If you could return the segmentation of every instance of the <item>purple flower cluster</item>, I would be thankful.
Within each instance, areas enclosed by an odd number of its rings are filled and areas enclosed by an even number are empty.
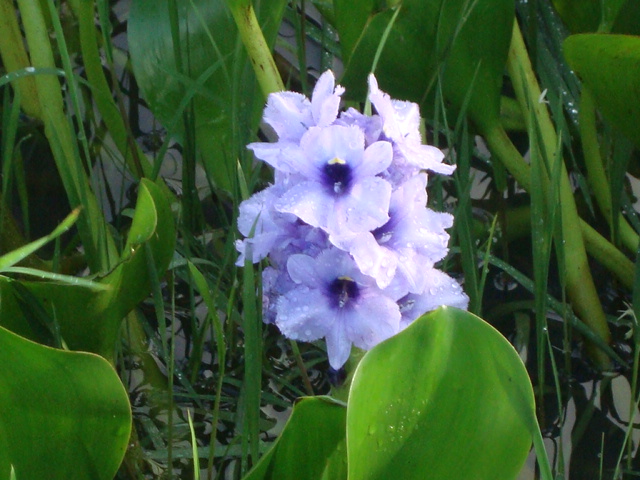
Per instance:
[[[427,209],[427,170],[450,175],[455,167],[442,163],[444,154],[437,148],[421,144],[419,107],[413,103],[394,100],[380,90],[373,74],[369,78],[370,100],[377,113],[369,117],[352,108],[341,113],[339,109],[343,87],[336,85],[332,71],[327,71],[318,80],[311,99],[294,92],[282,92],[269,95],[263,119],[274,131],[279,140],[271,143],[253,143],[248,146],[258,159],[265,161],[275,169],[275,183],[240,204],[238,227],[245,239],[237,241],[238,265],[244,265],[247,255],[253,263],[268,257],[270,265],[263,271],[263,308],[265,321],[276,324],[286,337],[311,342],[325,337],[330,365],[339,369],[348,359],[352,345],[367,350],[398,332],[425,312],[442,305],[466,308],[468,299],[457,282],[433,266],[447,254],[448,234],[444,231],[454,223],[451,215]]]

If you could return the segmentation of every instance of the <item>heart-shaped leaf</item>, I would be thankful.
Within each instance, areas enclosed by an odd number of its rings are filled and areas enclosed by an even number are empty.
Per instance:
[[[592,94],[598,106],[609,122],[638,146],[640,147],[640,71],[640,37],[628,35],[598,34],[581,34],[568,37],[563,44],[565,56],[570,66],[578,75]]]
[[[535,420],[533,390],[527,373],[515,350],[499,332],[479,318],[465,311],[444,307],[420,318],[404,331],[375,347],[364,356],[354,375],[347,410],[347,441],[349,480],[445,478],[449,480],[462,479],[506,479],[515,478],[526,459],[537,424]]]
[[[453,108],[453,114],[465,109],[475,124],[482,128],[499,121],[500,96],[504,67],[511,38],[514,15],[514,2],[507,0],[488,0],[481,2],[470,2],[466,0],[408,0],[389,2],[393,7],[380,7],[381,2],[377,0],[335,0],[336,24],[342,43],[346,66],[343,82],[348,88],[348,92],[360,98],[365,94],[366,78],[372,67],[373,60],[380,41],[397,8],[401,9],[391,29],[376,70],[381,88],[396,98],[418,102],[424,110],[433,110],[433,101],[439,74],[445,98]]]
[[[0,327],[0,364],[5,365],[0,371],[0,478],[7,479],[12,465],[18,479],[42,479],[55,480],[82,479],[111,480],[116,473],[126,450],[131,428],[131,413],[127,394],[116,373],[106,360],[94,354],[58,350],[34,343]]]

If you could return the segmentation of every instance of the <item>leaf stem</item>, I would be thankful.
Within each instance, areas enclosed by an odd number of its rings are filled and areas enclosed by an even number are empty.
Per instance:
[[[239,31],[242,40],[254,69],[258,81],[265,98],[271,93],[285,90],[285,88],[268,45],[259,24],[252,5],[250,2],[240,2],[227,0],[227,4],[233,16]]]
[[[597,138],[595,104],[591,93],[583,84],[580,107],[579,118],[580,133],[589,183],[601,211],[614,233],[613,216],[612,196],[603,163]],[[639,237],[621,214],[618,217],[618,230],[622,244],[633,253],[637,249]]]
[[[10,73],[30,66],[28,56],[25,49],[16,14],[15,6],[12,0],[0,0],[0,55],[7,72]],[[15,86],[21,93],[21,105],[23,109],[27,114],[36,118],[41,119],[42,115],[36,89],[35,80],[31,77],[27,77],[16,80]]]
[[[90,184],[81,161],[73,133],[65,111],[61,85],[55,75],[37,75],[35,82],[47,138],[53,152],[57,168],[62,180],[72,208],[82,205],[83,209],[78,222],[79,233],[86,251],[88,262],[93,273],[109,269],[111,260],[118,257],[113,240],[105,228],[105,221],[95,196],[91,191]],[[23,23],[32,64],[36,68],[56,68],[49,34],[40,3],[27,0],[17,0]],[[72,82],[72,78],[67,79]]]
[[[566,168],[563,163],[559,169],[560,173],[559,194],[562,229],[562,240],[556,238],[556,248],[563,251],[564,259],[567,291],[577,315],[586,323],[604,340],[609,344],[611,336],[590,270],[580,226],[580,220]],[[557,148],[558,138],[545,103],[538,101],[541,96],[540,88],[534,73],[518,23],[514,21],[513,35],[507,62],[507,68],[513,84],[516,96],[524,111],[531,111],[532,116],[525,115],[526,120],[534,119],[540,132],[542,145],[550,162],[564,162]],[[591,348],[592,358],[600,366],[605,368],[609,366],[610,361],[599,349]],[[555,171],[552,164],[549,171]]]
[[[576,314],[596,332],[608,344],[611,338],[605,315],[599,300],[588,263],[581,225],[566,168],[562,164],[559,189],[562,224],[562,240],[556,244],[556,248],[561,249],[564,257],[567,290]],[[540,90],[517,21],[514,21],[513,34],[507,62],[507,68],[515,90],[517,98],[524,112],[532,112],[523,116],[529,121],[535,120],[541,135],[541,147],[546,153],[546,157],[552,161],[561,162],[562,158],[557,153],[557,136],[549,114],[544,103],[539,102]],[[531,189],[530,168],[523,161],[501,126],[497,125],[488,132],[487,141],[497,155],[525,189]],[[601,368],[608,368],[611,362],[599,349],[591,348],[592,358]],[[555,171],[551,164],[550,171]]]

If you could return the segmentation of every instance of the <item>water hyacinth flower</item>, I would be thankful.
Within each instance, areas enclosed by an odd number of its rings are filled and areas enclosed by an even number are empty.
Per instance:
[[[352,108],[340,114],[340,99],[345,89],[336,84],[332,71],[327,71],[319,79],[310,100],[296,92],[281,92],[269,95],[263,121],[277,134],[277,141],[252,143],[248,146],[256,157],[274,168],[274,184],[241,203],[237,227],[245,239],[237,241],[238,265],[243,265],[248,254],[253,263],[266,259],[269,264],[263,271],[263,319],[269,323],[275,323],[286,337],[302,341],[325,339],[330,365],[338,370],[348,359],[352,345],[366,350],[397,333],[424,313],[443,304],[466,309],[469,300],[457,282],[435,267],[447,255],[449,235],[445,231],[454,223],[451,215],[427,208],[427,170],[449,175],[456,167],[442,163],[444,156],[437,148],[422,144],[418,105],[394,100],[380,90],[373,74],[369,79],[371,101],[376,111],[375,115],[365,115]]]
[[[397,303],[378,288],[373,278],[362,273],[348,253],[333,247],[324,251],[315,258],[302,254],[292,255],[287,263],[287,272],[297,286],[281,297],[277,305],[276,323],[284,335],[294,340],[311,341],[325,337],[330,365],[337,370],[347,361],[352,343],[360,348],[367,350],[399,331],[401,314]]]
[[[336,86],[333,74],[329,70],[319,78],[314,89],[311,101],[299,93],[286,91],[270,95],[265,108],[263,119],[265,124],[271,127],[278,137],[278,141],[274,143],[260,142],[253,143],[247,146],[254,152],[256,157],[266,162],[277,170],[291,172],[287,161],[290,156],[289,149],[298,146],[301,139],[308,129],[314,126],[323,127],[333,124],[337,117],[340,103],[340,97],[344,92],[344,87]]]
[[[389,166],[392,160],[392,152],[390,144],[386,142],[376,142],[365,149],[363,132],[356,127],[332,125],[324,128],[312,127],[301,139],[299,152],[288,160],[292,169],[296,170],[302,178],[282,195],[276,205],[277,210],[295,215],[311,226],[320,228],[330,235],[346,232],[356,232],[369,231],[382,225],[388,221],[388,210],[392,187],[387,181],[377,176]]]

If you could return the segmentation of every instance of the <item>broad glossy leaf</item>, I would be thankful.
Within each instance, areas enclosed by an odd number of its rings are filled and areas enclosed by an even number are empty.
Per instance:
[[[168,0],[133,0],[130,13],[128,37],[134,73],[142,91],[154,114],[171,134],[179,137],[183,135],[182,114],[193,99],[196,139],[205,167],[219,187],[230,190],[237,158],[257,128],[264,103],[232,16],[224,0],[202,0],[174,2],[178,5],[179,36],[182,70],[177,67],[173,44]],[[287,0],[271,0],[267,2],[253,2],[268,43],[273,44]]]
[[[565,56],[569,64],[593,95],[598,106],[609,122],[638,146],[640,146],[640,80],[640,37],[628,35],[590,34],[568,36],[563,45]]]
[[[9,478],[10,466],[14,466],[17,479],[37,479],[58,480],[81,479],[112,480],[126,451],[131,428],[131,413],[127,394],[113,368],[102,358],[93,354],[57,350],[34,343],[0,327],[0,364],[4,366],[0,371],[0,478]]]
[[[156,275],[162,276],[168,266],[173,254],[175,241],[175,228],[170,206],[160,187],[145,178],[140,183],[138,200],[129,238],[120,263],[110,272],[96,281],[108,288],[100,290],[67,283],[20,281],[0,276],[0,324],[16,333],[44,344],[57,345],[56,337],[61,337],[71,349],[95,352],[112,359],[122,318],[150,293],[152,280],[148,265],[151,258]]]
[[[364,356],[356,371],[352,384],[347,412],[347,443],[350,480],[403,479],[505,479],[515,478],[522,467],[531,445],[533,430],[536,426],[533,392],[529,377],[517,353],[502,335],[478,317],[458,309],[443,307],[420,318],[404,331],[375,347]]]
[[[336,24],[342,43],[346,67],[343,83],[348,88],[347,92],[362,99],[366,90],[366,78],[371,69],[374,56],[381,38],[394,13],[394,9],[385,5],[397,5],[401,8],[381,55],[376,73],[381,88],[393,97],[418,102],[424,110],[432,110],[438,75],[442,73],[442,86],[445,99],[453,109],[451,118],[455,120],[455,114],[463,109],[469,91],[470,95],[467,111],[471,119],[481,128],[495,124],[499,119],[500,96],[504,67],[511,37],[514,15],[514,2],[510,0],[487,0],[480,2],[469,2],[465,0],[404,0],[385,3],[377,0],[335,0]]]
[[[245,480],[318,480],[322,479],[333,480],[346,479],[345,421],[347,408],[328,397],[310,397],[299,400],[295,405],[291,415],[281,435],[271,449],[245,478]]]

